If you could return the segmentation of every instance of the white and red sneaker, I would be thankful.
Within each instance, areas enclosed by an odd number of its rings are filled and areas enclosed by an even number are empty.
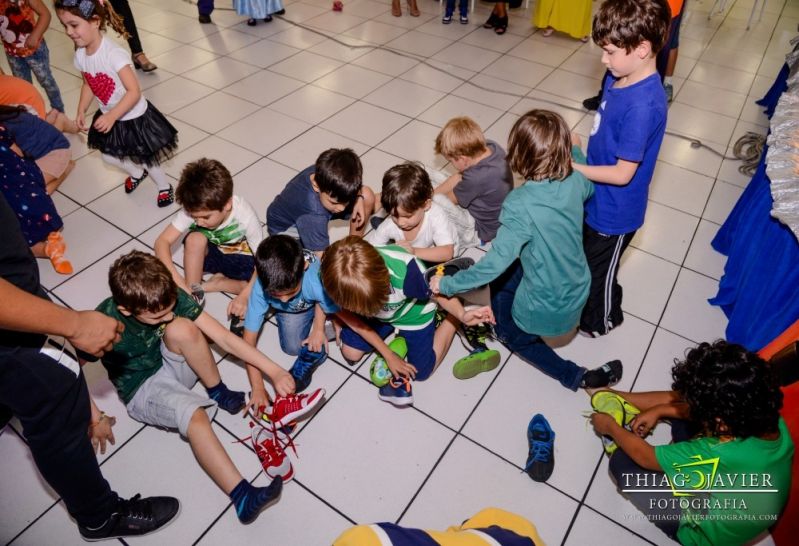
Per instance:
[[[277,428],[281,428],[306,415],[314,410],[322,401],[325,393],[325,389],[319,388],[307,394],[294,394],[286,396],[277,396],[274,400],[272,404],[265,409],[264,414],[274,425]]]
[[[285,451],[285,447],[289,446],[294,449],[291,437],[273,427],[265,427],[255,423],[251,423],[251,442],[267,476],[272,479],[280,475],[284,483],[293,478],[294,470],[291,462]]]

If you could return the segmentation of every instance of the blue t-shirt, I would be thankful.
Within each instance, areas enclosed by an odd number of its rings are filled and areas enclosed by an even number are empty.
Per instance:
[[[254,332],[259,331],[265,316],[270,306],[281,312],[297,313],[307,311],[318,303],[325,313],[336,313],[340,308],[330,299],[323,287],[320,277],[320,262],[313,254],[306,256],[310,263],[304,273],[300,292],[293,298],[287,302],[283,302],[276,298],[273,298],[265,292],[260,281],[257,277],[249,298],[248,306],[244,324],[245,329]]]
[[[2,121],[2,124],[10,134],[25,156],[37,160],[54,150],[71,148],[69,142],[63,134],[53,126],[37,117],[26,112],[22,112],[17,116]]]
[[[647,203],[649,187],[666,127],[667,109],[666,96],[657,73],[627,87],[617,89],[613,87],[617,80],[612,77],[605,78],[602,101],[595,116],[587,151],[587,165],[615,165],[619,159],[640,163],[632,179],[625,187],[595,182],[595,194],[586,202],[586,223],[598,232],[609,235],[618,235],[633,232],[643,225]]]
[[[297,174],[267,208],[266,216],[268,235],[282,234],[294,226],[297,230],[303,248],[316,252],[326,249],[330,243],[329,239],[328,224],[331,219],[347,217],[346,212],[334,214],[323,207],[319,194],[313,189],[310,176],[315,172],[315,166],[310,166]]]

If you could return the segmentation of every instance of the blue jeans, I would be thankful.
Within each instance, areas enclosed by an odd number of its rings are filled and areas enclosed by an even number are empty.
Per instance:
[[[524,360],[558,381],[567,388],[576,391],[579,386],[586,369],[561,357],[551,348],[538,335],[521,330],[515,322],[512,316],[512,306],[515,294],[523,276],[523,270],[520,261],[516,260],[504,273],[491,284],[491,304],[496,320],[495,331],[498,339]]]
[[[6,55],[13,75],[32,83],[32,73],[35,75],[39,83],[46,92],[51,107],[63,113],[64,111],[64,106],[58,86],[50,70],[49,50],[45,41],[42,40],[37,50],[31,55],[27,57],[18,57]]]
[[[197,4],[198,10],[199,15],[210,15],[214,9],[214,0],[198,0]]]
[[[284,312],[278,311],[275,315],[278,326],[279,341],[282,351],[287,354],[293,356],[297,355],[302,345],[302,341],[308,337],[313,322],[315,307],[309,309],[298,313]]]
[[[468,0],[459,0],[459,11],[461,16],[466,16],[468,12]],[[447,0],[445,14],[446,16],[450,16],[453,14],[455,7],[455,0]]]

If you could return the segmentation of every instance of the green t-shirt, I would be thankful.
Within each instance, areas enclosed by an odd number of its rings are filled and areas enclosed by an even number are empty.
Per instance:
[[[707,437],[655,447],[656,457],[674,489],[697,491],[710,488],[710,492],[689,496],[673,497],[677,502],[681,501],[682,516],[677,536],[682,545],[733,545],[745,543],[774,524],[787,499],[791,483],[791,468],[794,446],[784,420],[779,420],[779,439],[765,440],[753,437],[722,442],[717,438]],[[705,482],[697,488],[703,478]]]
[[[167,324],[151,325],[145,324],[130,316],[125,316],[117,309],[117,305],[112,298],[107,298],[97,307],[98,311],[123,323],[125,328],[120,341],[114,345],[112,350],[104,354],[101,360],[122,401],[127,404],[141,385],[162,367],[161,342]],[[173,310],[175,317],[183,317],[194,321],[202,312],[202,308],[182,290],[178,289],[177,301]]]
[[[434,320],[436,305],[430,298],[429,288],[423,277],[424,268],[419,260],[399,246],[391,245],[376,248],[388,268],[391,288],[388,301],[374,317],[404,330],[419,330],[424,328]]]

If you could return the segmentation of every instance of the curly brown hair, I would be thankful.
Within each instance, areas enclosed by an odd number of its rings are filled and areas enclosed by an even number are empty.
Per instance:
[[[648,41],[651,45],[652,53],[657,54],[664,46],[671,20],[670,8],[666,0],[605,0],[602,4],[593,21],[592,32],[592,39],[599,46],[610,44],[622,49],[629,53],[643,42]]]

